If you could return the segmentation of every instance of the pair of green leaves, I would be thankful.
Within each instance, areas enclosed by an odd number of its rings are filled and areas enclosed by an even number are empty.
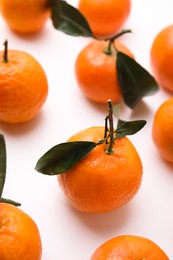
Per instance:
[[[21,204],[12,200],[3,198],[2,197],[3,190],[5,182],[6,176],[6,146],[4,137],[1,133],[0,135],[0,202],[2,202],[12,204],[16,206],[20,206]]]
[[[117,51],[117,59],[116,66],[119,83],[124,101],[129,108],[134,108],[137,103],[144,97],[153,94],[157,92],[159,88],[157,83],[153,76],[138,63],[133,59],[126,55],[121,52]],[[85,17],[81,14],[79,10],[70,5],[66,1],[60,0],[49,0],[48,4],[51,10],[51,15],[53,26],[57,29],[67,34],[72,36],[76,36],[89,37],[96,38],[93,33]],[[116,34],[110,37],[112,39],[116,38]],[[107,38],[97,39],[100,40],[108,40]]]
[[[38,172],[48,175],[55,175],[60,174],[65,172],[71,168],[75,165],[98,145],[103,142],[96,143],[87,141],[77,141],[75,142],[69,142],[63,143],[56,145],[49,150],[38,160],[36,165],[35,168]],[[143,128],[147,121],[143,120],[129,121],[127,122],[119,119],[118,121],[116,133],[116,139],[125,137],[127,135],[132,135],[136,133]]]

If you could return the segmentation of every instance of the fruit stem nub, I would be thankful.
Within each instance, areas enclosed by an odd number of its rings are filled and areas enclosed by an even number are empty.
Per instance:
[[[112,53],[111,47],[113,43],[114,40],[110,39],[107,47],[104,51],[105,54],[107,55],[111,55]]]
[[[104,138],[106,139],[106,143],[109,144],[105,151],[108,154],[112,154],[113,152],[113,148],[115,137],[114,139],[114,134],[113,117],[113,113],[112,104],[111,100],[108,100],[108,116],[106,116],[105,121],[105,134]],[[108,139],[109,137],[110,141],[108,143]],[[108,121],[109,123],[109,129],[108,126]]]
[[[8,62],[8,42],[9,41],[5,40],[4,45],[5,46],[4,49],[3,62],[6,63]]]

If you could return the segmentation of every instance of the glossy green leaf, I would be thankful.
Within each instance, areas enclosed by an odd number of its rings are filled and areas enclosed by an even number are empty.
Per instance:
[[[88,23],[85,18],[78,9],[77,9],[69,4],[65,1],[61,0],[49,0],[49,4],[51,9],[51,17],[53,25],[55,28],[69,35],[74,36],[92,37],[92,32]]]
[[[158,91],[158,85],[156,81],[153,76],[138,63],[133,59],[127,55],[123,53],[118,51],[117,54],[117,59],[116,64],[118,79],[121,89],[124,100],[125,103],[131,108],[133,108],[144,96],[151,95]]]
[[[70,169],[89,153],[89,152],[95,148],[96,144],[96,143],[92,142],[78,141],[74,142],[68,142],[59,144],[53,147],[42,156],[38,161],[35,168],[37,171],[47,175],[55,175],[63,173]]]
[[[0,198],[0,202],[2,203],[6,203],[11,204],[15,206],[21,206],[21,204],[12,200],[3,198]]]
[[[118,121],[116,132],[116,138],[122,138],[128,135],[132,135],[138,132],[139,131],[145,126],[146,122],[145,120],[126,121],[124,121],[120,119]]]
[[[6,148],[4,136],[1,133],[0,136],[0,196],[1,198],[5,182],[6,174]]]

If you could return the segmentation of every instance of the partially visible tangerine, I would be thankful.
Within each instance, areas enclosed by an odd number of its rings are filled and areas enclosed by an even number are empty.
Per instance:
[[[171,25],[164,28],[156,35],[151,47],[150,57],[152,70],[154,75],[160,86],[169,91],[173,94],[173,69],[172,71],[173,63],[173,25]]]
[[[141,161],[138,153],[133,145],[127,137],[116,140],[111,154],[106,153],[107,144],[105,143],[97,145],[93,150],[74,166],[64,173],[57,175],[61,187],[70,203],[79,211],[87,213],[103,213],[113,211],[129,202],[136,194],[141,184],[143,170]],[[91,127],[80,131],[68,139],[68,142],[79,141],[89,141],[98,143],[99,141],[103,139],[105,128],[97,126],[99,127]]]
[[[111,239],[107,241],[103,244],[98,247],[93,254],[90,259],[91,260],[144,260],[169,260],[168,256],[165,253],[157,244],[150,240],[146,238],[138,236],[130,235],[123,235]]]
[[[109,36],[119,31],[124,24],[128,17],[129,17],[131,9],[131,1],[129,0],[101,0],[97,1],[89,0],[79,0],[78,8],[81,13],[83,14],[90,26],[94,34],[98,37],[102,37]]]
[[[92,40],[88,45],[83,48],[77,57],[75,64],[75,72],[76,78],[78,85],[85,96],[92,101],[99,103],[106,104],[108,99],[111,99],[114,104],[119,102],[122,100],[122,96],[118,80],[116,68],[116,59],[117,53],[113,46],[111,48],[111,53],[105,53],[108,47],[108,43],[105,41],[96,40]],[[124,53],[134,59],[134,55],[131,52],[123,43],[118,40],[114,40],[114,44],[118,51],[120,51]]]
[[[40,234],[37,226],[33,219],[27,214],[17,207],[10,204],[4,203],[0,203],[0,259],[3,260],[41,260],[42,252],[42,244]]]
[[[167,161],[171,163],[173,163],[173,130],[172,132],[173,124],[173,97],[171,97],[171,98],[165,101],[160,105],[155,114],[153,122],[152,133],[153,140],[159,152],[163,158]]]
[[[42,29],[44,25],[50,16],[50,11],[48,5],[47,0],[24,0],[26,1],[18,0],[0,0],[0,12],[4,19],[12,30],[13,30],[20,33],[31,33],[36,32]]]
[[[31,55],[25,52],[18,50],[8,50],[8,57],[6,61],[4,59],[4,53],[2,50],[0,53],[0,121],[10,123],[20,123],[28,121],[34,118],[37,114],[43,105],[47,97],[48,91],[48,83],[46,75],[40,63]]]

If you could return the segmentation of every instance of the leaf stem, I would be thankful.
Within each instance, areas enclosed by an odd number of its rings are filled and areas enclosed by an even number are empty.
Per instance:
[[[5,45],[4,49],[3,62],[6,63],[8,62],[8,42],[7,39],[4,43],[4,47]]]
[[[113,111],[112,104],[111,100],[108,100],[108,116],[106,117],[105,128],[105,137],[109,138],[110,140],[111,141],[107,142],[109,144],[105,151],[108,154],[112,154],[113,152],[113,147],[115,138],[114,137],[114,132],[113,117]],[[107,126],[107,125],[107,121],[109,121],[109,130]]]
[[[115,40],[117,38],[118,38],[123,35],[127,33],[131,33],[133,31],[130,29],[124,29],[122,30],[118,33],[111,37],[110,39]]]

